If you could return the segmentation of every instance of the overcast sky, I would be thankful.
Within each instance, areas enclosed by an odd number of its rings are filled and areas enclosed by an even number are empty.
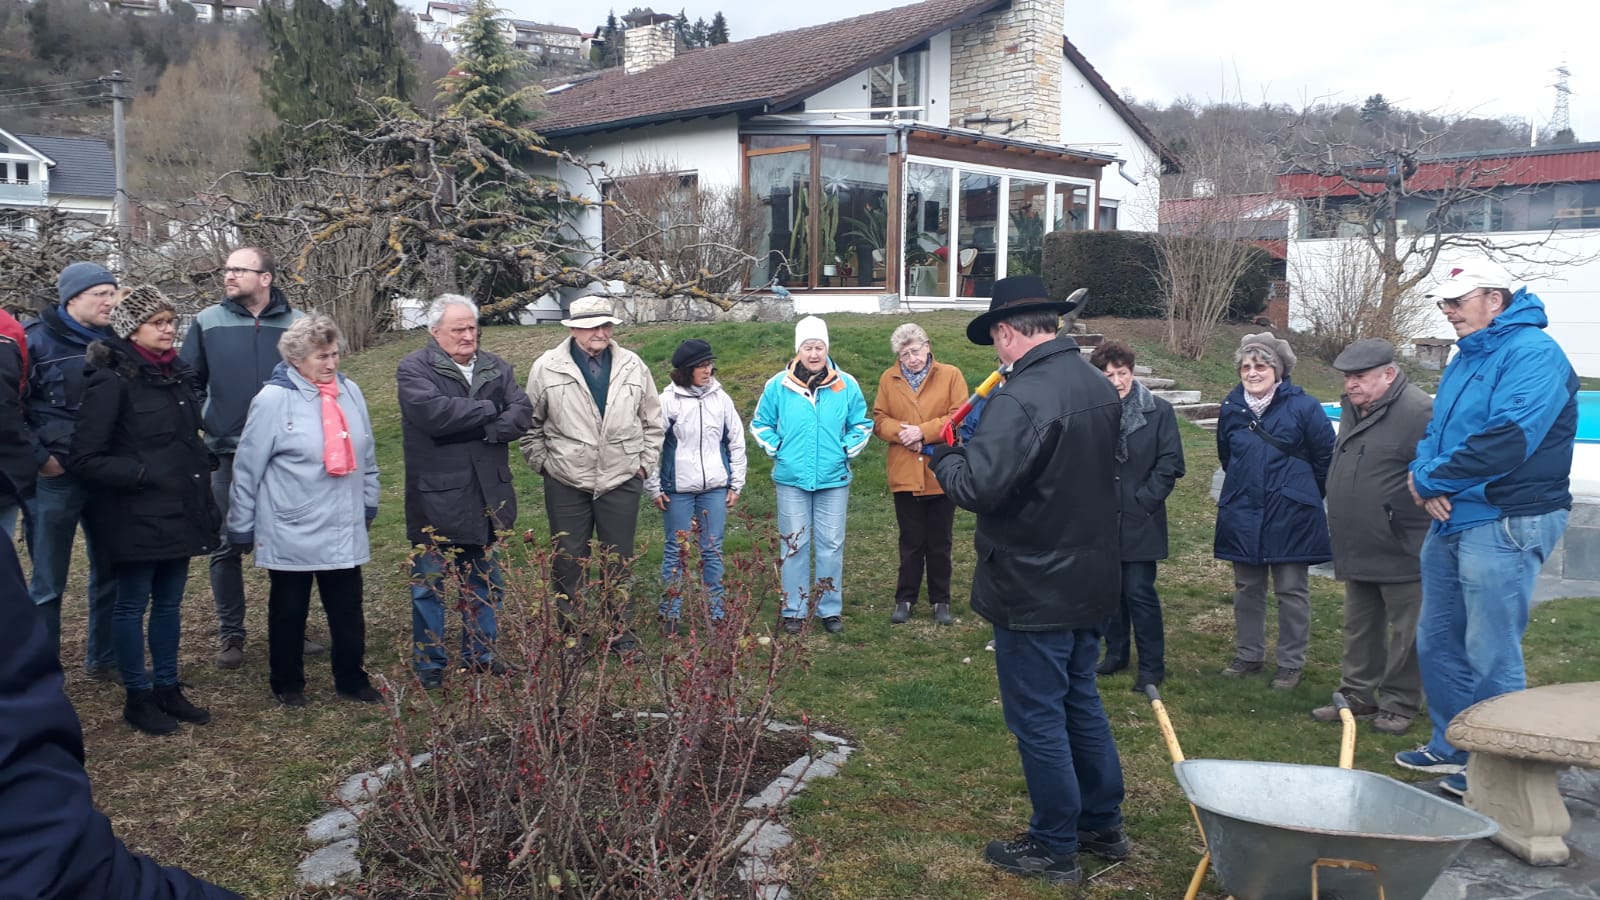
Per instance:
[[[1115,90],[1162,103],[1188,95],[1200,100],[1272,101],[1300,105],[1324,97],[1359,102],[1376,92],[1405,107],[1449,113],[1533,119],[1542,129],[1553,114],[1555,67],[1566,60],[1572,70],[1571,122],[1580,140],[1600,140],[1600,62],[1582,53],[1600,24],[1600,4],[1587,0],[1383,0],[1366,3],[1266,3],[1259,0],[1145,0],[1139,3],[1069,2],[1066,32]],[[758,2],[754,0],[661,0],[656,9],[709,20],[720,7],[736,40],[905,5],[905,0],[806,0],[802,2]],[[636,2],[596,0],[498,0],[512,16],[588,29],[603,22],[608,11],[625,12]]]

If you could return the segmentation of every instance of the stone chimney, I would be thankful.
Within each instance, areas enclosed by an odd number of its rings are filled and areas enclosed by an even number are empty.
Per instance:
[[[673,59],[676,52],[676,32],[671,22],[660,24],[648,24],[626,30],[623,35],[623,64],[626,76],[636,74]]]
[[[993,135],[1057,144],[1062,140],[1061,110],[1065,0],[1012,0],[1008,7],[986,14],[951,31],[951,70],[950,127],[977,129]]]

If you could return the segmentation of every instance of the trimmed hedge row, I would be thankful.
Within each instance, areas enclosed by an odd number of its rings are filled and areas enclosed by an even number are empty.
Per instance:
[[[1043,258],[1043,276],[1052,299],[1063,299],[1076,288],[1088,288],[1084,316],[1161,317],[1165,313],[1160,294],[1158,275],[1160,260],[1155,233],[1120,231],[1058,231],[1045,235]],[[1249,268],[1236,286],[1229,316],[1238,319],[1253,317],[1265,309],[1272,278],[1273,257],[1263,249],[1251,247]],[[1162,240],[1209,241],[1218,239],[1199,236],[1178,237],[1160,236]]]

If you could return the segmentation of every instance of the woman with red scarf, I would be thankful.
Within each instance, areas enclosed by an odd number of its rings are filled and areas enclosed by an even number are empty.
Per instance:
[[[351,701],[373,703],[381,699],[364,670],[364,630],[362,565],[371,559],[367,532],[378,508],[379,481],[370,416],[359,386],[338,372],[342,339],[334,320],[320,313],[296,320],[279,339],[281,362],[252,401],[235,457],[226,532],[232,544],[254,547],[254,564],[269,571],[269,685],[278,701],[289,708],[307,705],[303,660],[303,636],[314,580],[326,615],[331,639],[330,658],[337,695]]]
[[[207,724],[211,715],[185,698],[178,677],[180,610],[191,558],[215,548],[221,519],[209,488],[210,472],[217,462],[200,438],[200,405],[192,389],[192,372],[175,354],[176,319],[173,304],[155,288],[141,287],[130,290],[110,315],[113,338],[95,341],[87,347],[86,379],[79,420],[65,468],[93,488],[85,513],[93,533],[103,536],[116,585],[112,622],[113,646],[127,696],[123,717],[135,728],[151,735],[176,732],[179,722]],[[146,668],[145,646],[148,642],[150,669]]]

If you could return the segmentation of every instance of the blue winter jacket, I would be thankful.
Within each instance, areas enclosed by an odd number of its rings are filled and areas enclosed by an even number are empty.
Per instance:
[[[1444,370],[1435,399],[1433,420],[1419,445],[1411,470],[1417,492],[1425,498],[1449,495],[1452,508],[1448,522],[1433,522],[1434,533],[1450,534],[1505,517],[1542,514],[1572,507],[1569,482],[1577,420],[1578,377],[1557,342],[1542,331],[1549,323],[1540,298],[1523,289],[1516,292],[1506,310],[1494,318],[1489,326],[1458,340],[1458,354]]]
[[[1336,435],[1320,403],[1291,382],[1282,382],[1263,416],[1257,418],[1247,406],[1242,385],[1236,386],[1221,405],[1217,430],[1218,456],[1226,474],[1219,501],[1214,542],[1215,558],[1258,566],[1281,563],[1322,563],[1332,558],[1323,500],[1326,479]],[[1254,432],[1259,428],[1292,453],[1285,453]]]
[[[164,868],[141,855],[131,853],[113,833],[109,820],[93,806],[90,782],[83,765],[84,751],[80,723],[63,688],[63,674],[45,623],[29,598],[11,542],[0,540],[0,897],[50,900],[241,900],[237,894],[200,880],[176,868]]]
[[[853,377],[834,368],[830,358],[827,373],[812,392],[795,373],[796,363],[774,376],[765,385],[749,429],[757,444],[775,460],[772,475],[776,483],[810,491],[846,486],[852,479],[849,461],[859,455],[871,438],[873,426],[861,388]]]
[[[30,386],[26,400],[28,423],[40,447],[34,454],[42,466],[50,454],[64,462],[69,453],[86,384],[87,347],[93,340],[63,321],[67,314],[61,305],[44,309],[39,319],[28,324],[26,331],[30,364]],[[112,336],[109,329],[90,329],[106,339]]]

